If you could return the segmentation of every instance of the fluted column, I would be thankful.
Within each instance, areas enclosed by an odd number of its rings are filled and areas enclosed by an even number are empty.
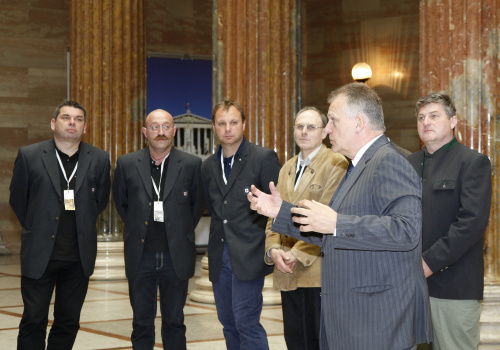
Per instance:
[[[88,114],[85,141],[109,152],[113,168],[119,155],[141,149],[143,144],[143,137],[141,131],[142,121],[145,115],[146,70],[144,7],[144,0],[71,0],[70,98],[79,102],[87,109]],[[99,245],[97,263],[109,261],[110,257],[115,256],[123,262],[122,249],[117,245],[123,245],[121,224],[111,199],[108,207],[100,217],[98,224],[99,234],[99,241],[108,243]]]
[[[460,120],[455,134],[460,142],[490,157],[492,168],[493,194],[489,225],[485,238],[485,297],[481,319],[481,341],[500,341],[500,303],[500,233],[499,208],[500,200],[499,175],[500,166],[498,159],[500,148],[498,127],[500,82],[499,77],[499,60],[500,6],[497,0],[422,0],[420,4],[420,90],[422,97],[430,92],[447,91],[455,102]],[[493,337],[483,335],[487,323]],[[489,300],[498,308],[492,311],[488,304]],[[496,319],[489,317],[496,314]]]
[[[246,137],[252,142],[276,150],[282,163],[290,158],[294,142],[292,134],[292,120],[297,108],[297,62],[296,33],[297,29],[295,1],[249,0],[244,1],[230,0],[214,0],[215,7],[214,16],[214,41],[213,45],[214,55],[214,103],[226,98],[238,100],[245,110],[247,116],[246,127]]]

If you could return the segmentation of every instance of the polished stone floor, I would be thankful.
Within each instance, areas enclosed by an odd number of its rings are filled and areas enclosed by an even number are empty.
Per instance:
[[[81,317],[81,328],[78,334],[74,348],[78,350],[131,349],[130,338],[132,323],[132,311],[129,303],[127,281],[91,281]],[[0,257],[0,350],[15,350],[18,327],[23,308],[20,290],[20,274],[19,255]],[[221,325],[218,321],[214,305],[194,302],[188,299],[184,310],[187,329],[187,348],[191,350],[214,350],[225,349]],[[270,350],[286,350],[283,334],[281,306],[264,306],[261,318],[261,322],[267,331]],[[195,287],[194,280],[201,275],[200,262],[202,255],[198,255],[197,275],[190,281],[190,291]],[[482,345],[479,350],[500,350],[500,345]],[[158,331],[155,349],[161,349],[161,338]],[[159,329],[161,320],[158,315],[156,322],[157,329]],[[48,319],[51,319],[52,308]]]

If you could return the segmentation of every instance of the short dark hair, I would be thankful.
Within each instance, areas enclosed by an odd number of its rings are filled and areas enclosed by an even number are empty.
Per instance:
[[[225,99],[214,106],[212,110],[212,123],[215,124],[215,116],[216,112],[220,109],[222,109],[226,111],[232,106],[234,106],[240,113],[242,118],[242,122],[245,122],[246,118],[244,111],[242,107],[237,101],[228,99]]]
[[[431,93],[426,96],[419,99],[416,104],[416,117],[418,117],[419,112],[421,108],[428,104],[433,103],[437,103],[441,105],[445,111],[449,119],[456,115],[456,108],[454,104],[448,94],[442,93]]]
[[[84,113],[84,119],[86,123],[86,121],[87,113],[84,107],[80,104],[77,102],[68,100],[63,102],[56,107],[54,115],[54,119],[56,119],[60,112],[60,110],[61,108],[66,106],[76,108],[82,110]]]
[[[324,127],[327,125],[328,121],[328,119],[325,114],[321,112],[318,108],[311,106],[307,106],[298,111],[294,118],[294,122],[298,116],[302,113],[306,111],[310,110],[314,111],[318,113],[320,117]]]
[[[382,106],[382,100],[374,90],[364,83],[350,83],[339,88],[331,92],[327,100],[330,105],[338,96],[342,95],[346,96],[346,106],[350,113],[349,118],[353,118],[357,115],[361,113],[368,118],[367,122],[369,127],[373,130],[381,130],[385,131],[384,116]]]

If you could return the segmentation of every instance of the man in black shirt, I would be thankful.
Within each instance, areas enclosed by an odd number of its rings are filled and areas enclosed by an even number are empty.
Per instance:
[[[160,292],[160,308],[162,316],[162,340],[165,349],[186,349],[186,341],[183,308],[186,300],[189,278],[194,275],[196,255],[194,230],[201,216],[203,208],[201,181],[201,159],[197,157],[175,149],[172,145],[176,130],[172,116],[164,110],[155,110],[148,115],[142,132],[150,144],[147,148],[118,157],[113,184],[113,195],[117,210],[124,222],[125,261],[131,305],[134,313],[132,334],[131,338],[134,349],[153,349],[155,341],[155,323],[158,287]]]
[[[18,349],[45,349],[45,342],[49,308],[54,287],[57,291],[54,305],[54,321],[49,334],[47,349],[72,349],[79,327],[80,312],[87,292],[89,276],[93,273],[97,249],[97,233],[96,226],[97,216],[107,205],[110,189],[110,162],[108,153],[81,141],[86,125],[86,110],[75,101],[65,101],[57,107],[50,124],[55,138],[20,148],[15,164],[10,189],[10,203],[22,227],[21,260],[21,290],[24,307],[18,338]]]

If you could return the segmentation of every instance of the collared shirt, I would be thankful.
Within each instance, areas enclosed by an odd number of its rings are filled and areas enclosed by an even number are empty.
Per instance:
[[[149,223],[146,233],[146,236],[144,246],[144,251],[151,252],[162,252],[168,250],[168,243],[165,222],[154,221],[154,204],[150,212]],[[160,200],[163,200],[164,187],[170,154],[168,154],[163,165],[163,172],[161,172],[161,164],[156,166],[156,162],[152,159],[150,159],[150,164],[151,176],[156,185],[160,185],[159,192],[160,196]],[[155,190],[152,181],[151,184],[153,196],[153,200],[157,202],[158,198]],[[161,176],[161,182],[159,181]]]
[[[78,243],[75,211],[69,210],[65,210],[63,197],[61,200],[61,212],[59,218],[59,222],[54,245],[50,258],[51,260],[74,261],[79,261],[80,257]],[[69,156],[57,148],[54,141],[55,148],[61,160],[61,162],[68,177],[73,171],[78,162],[79,154],[79,150],[71,156]],[[59,174],[61,186],[61,195],[63,195],[66,189],[75,190],[76,179],[78,174],[78,169],[77,171],[69,183],[69,188],[63,173],[58,163]],[[79,204],[75,203],[75,209],[79,211]],[[76,199],[76,192],[75,194],[75,201]]]
[[[314,157],[320,150],[322,146],[321,144],[319,147],[318,147],[312,152],[307,156],[305,160],[303,158],[302,151],[300,152],[298,157],[297,159],[296,174],[300,171],[295,182],[294,192],[295,191],[301,179],[303,173],[305,169],[310,163]]]
[[[223,177],[226,184],[229,177],[230,171],[235,158],[241,155],[244,144],[246,141],[246,139],[243,135],[243,139],[236,153],[231,157],[227,157],[229,158],[223,157],[222,145],[219,145],[216,155],[216,159],[217,161],[221,161],[221,157],[223,158],[222,162],[224,165],[222,169]]]

